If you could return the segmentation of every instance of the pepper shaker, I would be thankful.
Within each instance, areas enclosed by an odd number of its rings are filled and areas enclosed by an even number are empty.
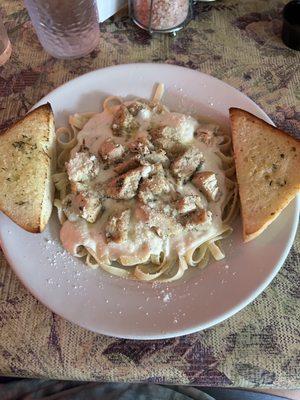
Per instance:
[[[190,21],[192,13],[192,2],[189,0],[129,0],[129,5],[130,15],[132,19],[139,27],[152,33],[156,32],[163,33],[172,33],[174,34],[181,29]]]

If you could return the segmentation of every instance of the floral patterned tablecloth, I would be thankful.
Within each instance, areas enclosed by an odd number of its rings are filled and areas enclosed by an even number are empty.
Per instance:
[[[284,266],[270,286],[257,300],[233,317],[210,330],[175,339],[143,342],[110,338],[86,331],[53,314],[27,292],[11,270],[0,250],[0,375],[45,377],[67,379],[117,381],[150,381],[154,382],[226,386],[261,386],[300,387],[300,238],[299,233]],[[61,84],[88,71],[115,64],[146,61],[178,64],[210,74],[227,82],[247,94],[267,112],[276,124],[295,134],[300,134],[300,53],[286,48],[280,40],[282,6],[286,2],[279,0],[226,0],[213,3],[196,3],[195,18],[177,37],[159,36],[152,38],[132,25],[125,14],[101,24],[101,42],[96,50],[84,59],[69,61],[56,60],[42,51],[22,2],[18,0],[2,0],[0,7],[13,47],[12,59],[0,70],[0,130],[4,129],[21,116],[44,95]]]

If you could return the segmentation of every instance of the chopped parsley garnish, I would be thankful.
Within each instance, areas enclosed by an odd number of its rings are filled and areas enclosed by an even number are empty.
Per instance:
[[[23,141],[17,141],[12,143],[13,147],[15,147],[17,149],[22,150],[24,147],[26,143]]]

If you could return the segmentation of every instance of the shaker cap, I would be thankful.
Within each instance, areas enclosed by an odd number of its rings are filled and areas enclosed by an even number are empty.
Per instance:
[[[293,0],[286,4],[283,10],[283,22],[282,35],[282,39],[285,45],[292,49],[300,51],[300,0]]]

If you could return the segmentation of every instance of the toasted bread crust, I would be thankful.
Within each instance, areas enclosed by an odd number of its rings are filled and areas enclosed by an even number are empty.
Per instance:
[[[52,108],[50,103],[45,103],[47,104],[42,105],[35,109],[29,112],[22,118],[16,121],[8,128],[2,131],[0,131],[0,137],[2,137],[8,134],[15,128],[24,123],[27,119],[33,115],[37,116],[36,117],[40,114],[44,116],[47,116],[47,121],[50,122],[51,120],[54,121],[54,118]]]
[[[55,159],[55,141],[54,118],[50,104],[48,103],[37,108],[29,113],[22,119],[0,134],[0,182],[2,189],[0,196],[0,210],[25,230],[34,233],[38,233],[43,231],[50,217],[52,208],[53,192],[53,186],[51,182],[51,176],[53,171]]]
[[[296,195],[300,189],[300,142],[285,132],[269,124],[246,111],[236,108],[231,108],[229,112],[232,128],[233,145],[241,203],[241,208],[243,224],[243,234],[245,242],[252,240],[265,230],[277,217]]]
[[[257,123],[262,126],[264,126],[269,130],[273,131],[274,134],[282,136],[282,138],[288,139],[293,141],[297,144],[296,145],[300,146],[300,140],[297,139],[292,136],[288,133],[270,124],[258,117],[257,117],[249,112],[239,108],[231,107],[229,110],[230,118],[241,118],[246,117],[248,121],[253,123]]]

